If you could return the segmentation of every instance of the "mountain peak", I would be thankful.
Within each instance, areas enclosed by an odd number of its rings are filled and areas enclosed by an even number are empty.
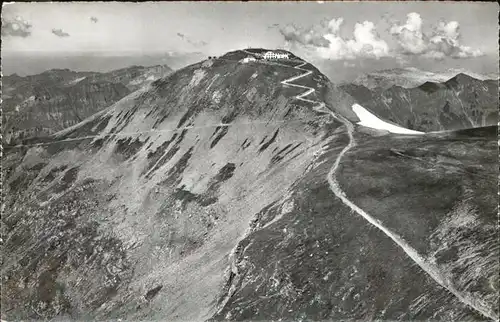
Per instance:
[[[423,84],[417,87],[420,89],[426,92],[431,93],[435,92],[441,88],[443,86],[439,83],[434,82],[428,81]]]
[[[289,51],[281,49],[276,49],[256,48],[248,48],[244,49],[240,49],[228,52],[219,57],[225,59],[242,59],[249,56],[252,56],[256,58],[260,58],[264,54],[267,52],[273,52],[277,53],[288,54],[290,59],[295,60],[299,60],[303,61],[303,60]]]
[[[462,84],[462,85],[469,84],[472,82],[477,82],[481,81],[471,76],[464,73],[459,73],[445,82],[444,84],[447,86],[452,87]]]

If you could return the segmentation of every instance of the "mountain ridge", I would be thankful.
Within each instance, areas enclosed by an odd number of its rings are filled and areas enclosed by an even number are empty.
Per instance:
[[[458,146],[455,136],[445,133],[415,137],[407,135],[373,135],[361,131],[351,107],[355,99],[334,85],[309,63],[241,62],[249,53],[239,50],[228,55],[195,63],[148,84],[74,126],[58,132],[45,141],[7,148],[3,170],[6,215],[2,217],[3,284],[2,305],[7,319],[45,318],[78,319],[186,320],[303,319],[440,319],[445,320],[488,319],[450,293],[419,267],[380,230],[375,230],[331,191],[327,176],[336,168],[337,181],[344,194],[404,238],[421,254],[439,259],[438,271],[444,275],[457,269],[483,276],[493,282],[474,285],[461,283],[460,275],[449,273],[450,283],[465,295],[472,292],[498,315],[497,266],[491,259],[499,252],[491,243],[494,229],[494,198],[464,199],[460,193],[484,187],[494,184],[496,139],[463,135]],[[453,248],[460,248],[463,235],[479,238],[473,249],[493,255],[481,257],[481,266],[441,254],[441,234],[456,228],[457,239],[445,240]],[[447,225],[458,205],[468,222],[484,221],[485,226],[457,227]],[[415,196],[429,188],[444,194],[452,185],[458,192],[425,204]],[[434,215],[432,225],[426,225],[427,217],[405,207],[414,198]],[[400,177],[418,171],[407,191]],[[391,217],[390,205],[399,205],[397,218]],[[473,151],[461,165],[462,150]],[[475,206],[485,210],[480,218],[473,210]],[[481,168],[471,168],[478,159],[484,161]],[[440,179],[423,188],[435,176]],[[322,100],[325,108],[314,110]]]
[[[455,77],[460,74],[483,81],[490,80],[497,81],[499,76],[491,75],[483,75],[459,69],[452,69],[439,73],[430,72],[411,67],[406,68],[398,68],[382,70],[369,73],[358,77],[351,83],[358,85],[362,85],[372,90],[386,90],[395,85],[398,85],[405,88],[412,88],[417,87],[426,82],[445,82]]]
[[[135,66],[106,73],[84,72],[77,72],[66,69],[52,69],[39,74],[22,77],[15,77],[7,76],[3,78],[3,126],[2,131],[4,135],[3,142],[9,144],[23,138],[45,136],[77,123],[103,108],[107,107],[130,93],[171,72],[170,67],[157,65],[149,67]]]
[[[497,115],[498,97],[497,93],[498,82],[491,80],[481,81],[465,74],[457,74],[456,76],[442,83],[428,81],[414,88],[406,88],[395,84],[385,90],[371,90],[363,85],[351,84],[344,84],[339,87],[353,97],[362,105],[373,113],[387,120],[409,129],[426,132],[468,128],[492,125],[497,123]]]

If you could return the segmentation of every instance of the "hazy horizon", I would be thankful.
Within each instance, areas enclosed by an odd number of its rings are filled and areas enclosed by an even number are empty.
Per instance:
[[[459,68],[478,74],[498,74],[498,3],[403,2],[393,3],[330,2],[320,3],[265,2],[232,3],[214,2],[110,3],[18,3],[4,4],[2,16],[2,74],[7,75],[15,73],[21,76],[40,73],[55,68],[102,72],[134,65],[146,66],[164,64],[177,69],[213,55],[222,55],[228,51],[247,47],[284,48],[314,64],[334,82],[348,81],[356,76],[378,70],[412,67],[427,71],[436,72]]]
[[[71,55],[43,56],[34,56],[26,55],[13,58],[3,56],[2,63],[2,75],[7,76],[15,74],[25,76],[39,74],[52,69],[68,69],[79,72],[107,72],[132,66],[144,66],[167,65],[173,69],[179,69],[206,58],[204,54],[196,53],[174,56],[163,53],[143,55],[92,55],[75,53]],[[337,83],[349,82],[361,75],[377,71],[399,68],[418,68],[419,70],[439,73],[454,69],[464,69],[462,61],[455,61],[455,65],[440,66],[439,62],[431,65],[415,67],[420,64],[395,64],[391,59],[367,59],[358,61],[359,67],[355,68],[347,66],[341,61],[317,61],[313,63],[324,74],[329,77],[332,82]],[[476,61],[476,65],[472,64],[466,71],[487,76],[494,74],[498,75],[498,61],[494,56],[487,60]]]

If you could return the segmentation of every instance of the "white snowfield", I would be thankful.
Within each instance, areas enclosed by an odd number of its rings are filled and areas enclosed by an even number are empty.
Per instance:
[[[353,104],[352,109],[356,114],[361,121],[358,124],[366,127],[383,130],[386,130],[392,133],[420,135],[426,133],[408,129],[391,124],[384,121],[380,119],[376,116],[358,104]]]

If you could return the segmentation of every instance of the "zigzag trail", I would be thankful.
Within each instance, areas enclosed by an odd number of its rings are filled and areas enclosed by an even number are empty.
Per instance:
[[[477,311],[486,317],[499,321],[499,316],[483,300],[472,297],[470,293],[462,294],[455,286],[441,271],[437,266],[426,259],[421,255],[401,237],[383,225],[383,223],[370,215],[347,198],[346,194],[341,188],[336,178],[336,173],[339,169],[340,163],[344,155],[351,149],[356,146],[356,142],[354,138],[354,125],[344,117],[329,109],[325,110],[326,105],[317,101],[303,99],[303,97],[309,95],[315,91],[313,88],[289,83],[312,74],[312,70],[300,68],[308,63],[304,62],[292,68],[307,71],[303,74],[289,78],[281,82],[281,84],[301,88],[308,89],[305,93],[295,96],[296,99],[311,103],[318,103],[314,110],[327,112],[346,126],[349,138],[349,142],[339,154],[334,164],[327,175],[327,180],[332,191],[342,202],[377,228],[390,238],[424,271],[435,281],[454,295],[463,303]]]
[[[295,99],[310,103],[316,103],[317,105],[313,107],[314,110],[319,111],[326,107],[325,103],[323,102],[306,99],[302,98],[315,92],[315,89],[311,87],[288,83],[310,75],[314,72],[303,68],[300,68],[308,63],[304,62],[294,67],[293,68],[300,70],[305,71],[305,73],[297,76],[292,77],[282,81],[281,82],[282,85],[295,87],[300,88],[307,89],[307,91],[299,95],[295,96]]]
[[[308,90],[301,94],[295,96],[294,99],[295,99],[310,103],[317,104],[317,105],[313,107],[314,110],[319,111],[326,107],[324,102],[306,99],[303,98],[317,91],[314,88],[306,86],[294,84],[290,84],[289,82],[292,82],[304,77],[311,75],[313,71],[306,69],[302,68],[302,66],[306,66],[307,62],[302,62],[296,66],[291,66],[278,63],[273,61],[272,64],[274,65],[278,65],[303,71],[306,73],[291,77],[280,82],[282,85],[305,89]],[[246,50],[241,50],[244,52],[253,56],[257,54]]]

